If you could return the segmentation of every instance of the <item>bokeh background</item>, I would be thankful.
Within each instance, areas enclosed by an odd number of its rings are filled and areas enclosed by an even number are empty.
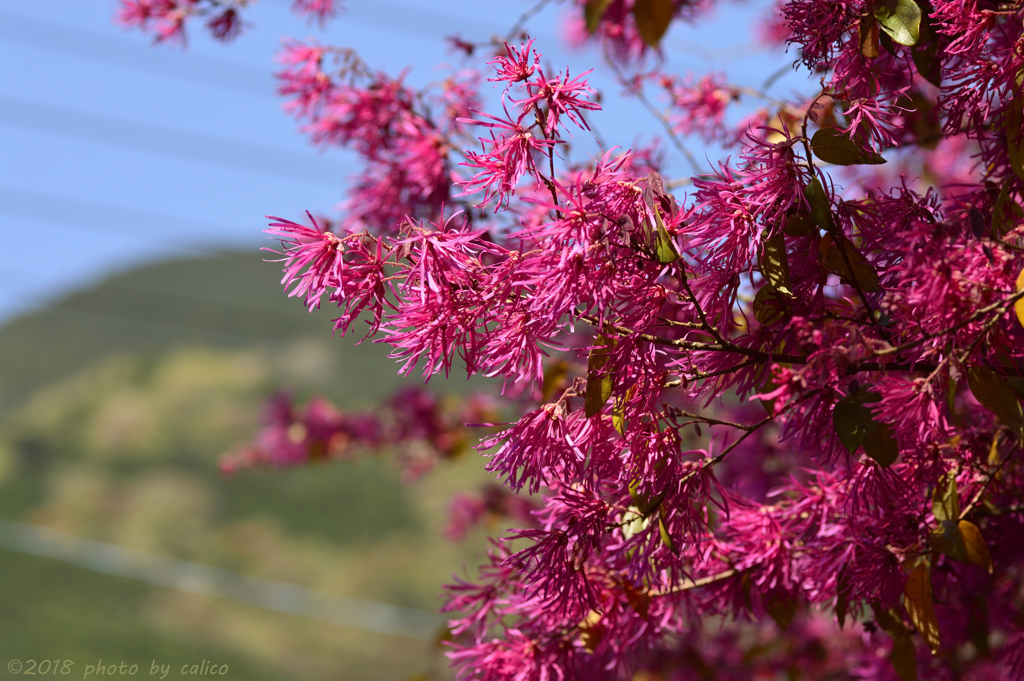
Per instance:
[[[297,133],[274,96],[273,57],[283,35],[354,47],[370,65],[394,74],[411,65],[410,83],[429,83],[438,64],[452,61],[443,36],[483,40],[505,33],[532,3],[515,0],[347,0],[345,12],[323,31],[291,16],[288,0],[261,0],[248,10],[249,28],[227,48],[193,29],[187,50],[152,46],[147,38],[113,26],[113,0],[0,0],[0,231],[0,678],[12,678],[10,660],[72,660],[79,679],[89,664],[136,663],[145,677],[155,659],[179,678],[181,666],[206,660],[228,665],[235,679],[402,679],[446,677],[436,638],[440,584],[473,568],[486,543],[483,530],[456,544],[441,538],[450,494],[487,480],[480,457],[467,455],[409,486],[385,457],[284,472],[252,472],[224,481],[217,472],[218,455],[255,435],[260,402],[277,387],[289,387],[301,399],[322,394],[344,407],[371,408],[403,383],[382,347],[330,336],[330,310],[312,314],[281,294],[277,266],[262,261],[264,214],[298,218],[304,210],[332,214],[355,164],[344,151],[317,152]],[[755,40],[769,4],[725,2],[698,28],[673,27],[665,43],[669,68],[680,74],[721,71],[737,84],[756,87],[794,56],[762,49]],[[568,5],[551,2],[528,26],[547,62],[579,73],[593,67],[606,110],[592,120],[605,138],[626,145],[649,140],[659,126],[636,102],[621,100],[594,50],[569,50],[556,28]],[[466,382],[433,380],[432,389],[464,393]],[[667,150],[670,171],[686,174],[686,165]],[[783,77],[771,85],[777,93],[799,81]],[[699,158],[717,159],[716,150],[692,146]]]

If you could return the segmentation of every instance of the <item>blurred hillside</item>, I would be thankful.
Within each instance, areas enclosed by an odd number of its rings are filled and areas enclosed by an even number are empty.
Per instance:
[[[345,404],[374,403],[402,382],[421,384],[421,378],[397,378],[395,361],[387,359],[387,348],[368,342],[358,345],[359,335],[331,340],[332,305],[309,314],[299,300],[285,297],[279,282],[280,267],[263,261],[258,253],[227,253],[212,257],[170,261],[123,273],[61,300],[43,310],[16,318],[0,328],[0,414],[25,400],[30,393],[48,383],[71,376],[105,358],[122,354],[149,355],[184,346],[227,349],[260,348],[271,350],[285,362],[291,362],[289,379],[302,380],[304,386]],[[432,388],[458,391],[466,388],[466,381],[455,379],[448,383],[431,379]]]
[[[41,525],[155,555],[223,568],[246,575],[292,583],[335,596],[370,600],[436,612],[440,585],[464,565],[471,568],[483,547],[480,535],[458,546],[440,538],[450,492],[486,479],[480,458],[470,455],[413,485],[404,484],[385,458],[323,465],[301,470],[249,472],[227,482],[217,474],[216,457],[255,434],[259,404],[269,391],[289,385],[300,398],[320,393],[345,406],[370,408],[401,383],[384,347],[331,336],[330,310],[308,315],[300,302],[282,296],[275,266],[261,261],[258,254],[228,255],[164,263],[125,273],[0,327],[0,518]],[[237,679],[405,679],[428,671],[433,679],[447,676],[434,644],[350,629],[93,572],[58,561],[0,550],[0,657],[8,659],[73,659],[77,675],[100,658],[149,668],[152,660],[181,664],[222,659]],[[461,392],[468,388],[465,380],[431,383],[433,389]]]

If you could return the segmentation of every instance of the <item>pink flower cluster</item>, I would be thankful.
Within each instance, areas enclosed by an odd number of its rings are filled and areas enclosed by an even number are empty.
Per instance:
[[[289,99],[284,108],[302,124],[300,128],[316,145],[352,148],[364,162],[364,169],[353,179],[344,226],[351,229],[371,228],[378,232],[394,231],[406,217],[422,218],[439,214],[443,207],[452,203],[450,193],[453,177],[451,156],[463,133],[462,119],[478,106],[475,76],[465,73],[452,75],[430,91],[416,91],[405,85],[403,76],[396,79],[370,70],[350,51],[288,41],[278,59],[285,67],[278,74],[280,94]]]
[[[344,412],[322,398],[313,398],[300,410],[289,393],[278,393],[268,399],[263,410],[263,427],[253,443],[223,456],[220,462],[221,474],[230,477],[246,469],[257,467],[287,468],[332,460],[350,460],[362,453],[374,453],[386,448],[394,452],[408,480],[417,478],[443,460],[460,456],[467,448],[467,435],[464,423],[487,421],[494,409],[493,401],[481,394],[462,401],[442,400],[435,395],[418,387],[401,390],[373,412]],[[496,513],[500,510],[515,518],[527,518],[525,502],[512,498],[506,500],[490,490],[485,510]]]
[[[506,83],[502,99],[510,101],[518,111],[514,117],[506,109],[504,118],[481,114],[487,120],[459,119],[464,122],[489,128],[490,139],[480,138],[485,153],[466,152],[465,166],[478,171],[473,177],[463,183],[467,194],[483,190],[484,197],[480,207],[497,197],[497,208],[505,207],[520,181],[526,174],[551,185],[553,178],[544,176],[543,164],[538,168],[537,159],[554,160],[556,144],[565,143],[558,136],[566,118],[580,128],[589,130],[583,111],[600,109],[599,105],[586,99],[594,92],[584,79],[588,72],[572,78],[567,73],[549,79],[539,65],[539,58],[531,40],[517,48],[505,45],[507,56],[492,61],[497,75],[488,80]],[[512,99],[512,93],[522,91],[522,99]]]
[[[500,112],[482,112],[473,78],[448,78],[439,91],[416,91],[336,48],[290,43],[282,57],[281,92],[315,143],[353,148],[365,162],[348,212],[336,230],[274,218],[268,233],[280,241],[286,291],[316,308],[325,295],[342,310],[334,328],[344,334],[361,315],[374,342],[389,345],[402,373],[448,374],[461,363],[469,375],[499,376],[516,416],[477,445],[505,489],[456,501],[449,535],[458,536],[488,516],[512,516],[518,527],[495,539],[480,576],[448,587],[452,660],[461,679],[811,678],[1020,680],[1024,675],[1024,459],[1024,94],[1024,7],[974,2],[787,0],[780,4],[789,44],[814,75],[808,92],[784,101],[711,75],[694,82],[663,72],[618,74],[634,96],[648,79],[665,84],[673,103],[660,121],[671,131],[737,146],[736,156],[690,178],[662,179],[654,152],[608,153],[575,161],[563,135],[591,131],[586,116],[599,110],[585,74],[548,76],[531,41],[503,46],[490,79],[504,85]],[[302,415],[278,406],[253,451],[259,461],[300,463],[351,439],[397,438],[449,452],[468,435],[449,421],[437,425],[433,404],[423,391],[395,398],[386,428],[357,432],[346,417],[314,403]],[[671,0],[576,2],[615,69],[629,68],[673,17],[696,17],[699,5]],[[734,134],[725,128],[725,105],[741,95],[769,106]],[[883,169],[895,166],[928,170],[920,183]],[[481,126],[480,151],[455,151]],[[492,424],[496,419],[478,410],[460,423]],[[460,204],[461,196],[480,192],[479,205]],[[407,449],[408,469],[425,460]]]
[[[152,33],[156,42],[176,42],[184,46],[187,40],[187,24],[194,19],[205,18],[207,30],[214,39],[224,42],[232,41],[241,33],[245,23],[240,13],[250,0],[119,0],[119,6],[114,21],[126,28],[137,28],[144,32]],[[295,12],[321,24],[334,17],[340,8],[340,0],[294,0],[292,8]]]
[[[684,135],[697,134],[706,142],[711,143],[722,139],[726,136],[725,113],[728,104],[738,96],[727,84],[721,75],[708,74],[695,83],[690,79],[685,80],[666,78],[662,84],[670,96],[674,127],[677,132]]]

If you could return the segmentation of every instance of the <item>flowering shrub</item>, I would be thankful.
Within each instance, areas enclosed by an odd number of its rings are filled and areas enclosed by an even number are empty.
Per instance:
[[[566,140],[589,134],[601,108],[585,74],[546,72],[535,44],[515,31],[484,70],[478,44],[452,39],[471,67],[422,92],[367,66],[349,50],[291,41],[281,55],[280,94],[314,144],[352,148],[365,162],[338,226],[273,218],[269,233],[281,242],[285,289],[313,309],[326,299],[340,307],[334,330],[344,334],[367,321],[367,335],[389,347],[402,372],[449,373],[458,354],[470,374],[501,377],[506,403],[518,416],[477,445],[504,487],[454,501],[453,537],[486,516],[505,513],[520,526],[496,541],[478,580],[448,587],[452,661],[465,679],[1024,679],[1024,410],[1024,277],[1020,255],[1024,239],[1024,7],[984,0],[783,0],[761,37],[787,43],[809,76],[806,96],[785,100],[729,83],[724,75],[668,74],[657,47],[673,21],[698,21],[710,4],[685,0],[589,0],[574,3],[567,31],[576,40],[597,42],[626,92],[648,104],[677,148],[696,165],[694,178],[662,179],[658,153],[609,149],[587,161],[571,158]],[[276,402],[256,447],[225,465],[294,465],[359,444],[416,441],[441,458],[494,408],[471,402],[463,419],[442,418],[427,397],[395,400],[395,429],[314,403],[299,417],[289,403]],[[244,3],[122,0],[120,21],[154,32],[158,40],[182,38],[188,18],[208,15],[214,36],[231,38],[222,15]],[[713,168],[699,166],[677,136],[692,134],[723,145],[735,155]],[[504,87],[500,108],[485,112],[476,93],[482,77]],[[331,2],[295,2],[295,8],[323,21],[337,9]],[[726,114],[737,100],[764,106],[734,127]],[[668,112],[657,110],[645,93],[649,82],[662,89]]]

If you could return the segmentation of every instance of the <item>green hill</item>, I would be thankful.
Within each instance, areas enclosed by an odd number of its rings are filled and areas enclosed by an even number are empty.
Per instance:
[[[384,346],[331,337],[330,310],[307,314],[301,303],[282,296],[276,267],[254,255],[226,254],[214,257],[166,262],[121,274],[0,327],[0,517],[50,527],[146,553],[220,567],[246,575],[298,584],[339,597],[362,598],[436,612],[440,587],[454,571],[473,565],[483,546],[480,535],[459,546],[440,539],[450,493],[487,479],[480,457],[469,455],[409,486],[385,457],[292,470],[247,472],[228,482],[217,475],[217,456],[256,433],[259,403],[275,387],[290,386],[300,395],[323,394],[346,406],[370,407],[404,382],[419,383],[420,378],[399,379]],[[431,669],[432,678],[446,678],[434,645],[350,629],[93,572],[57,561],[0,550],[0,678],[6,678],[7,660],[75,658],[77,674],[99,658],[147,667],[154,660],[224,659],[238,679],[404,679]],[[471,385],[464,380],[430,382],[432,388],[461,393]]]
[[[16,318],[0,327],[0,413],[20,403],[37,387],[68,376],[104,358],[121,353],[150,354],[185,345],[219,348],[266,347],[281,351],[298,339],[311,339],[329,349],[335,360],[344,357],[344,368],[315,372],[328,396],[345,403],[377,401],[403,382],[422,384],[420,377],[398,378],[396,362],[387,358],[388,347],[366,341],[357,345],[361,334],[331,339],[333,307],[326,304],[321,310],[308,313],[300,300],[286,297],[281,289],[279,265],[262,261],[259,251],[163,262],[124,273],[61,299],[45,309]],[[431,380],[432,388],[445,390],[464,390],[467,382],[456,373],[448,384],[438,377]]]

